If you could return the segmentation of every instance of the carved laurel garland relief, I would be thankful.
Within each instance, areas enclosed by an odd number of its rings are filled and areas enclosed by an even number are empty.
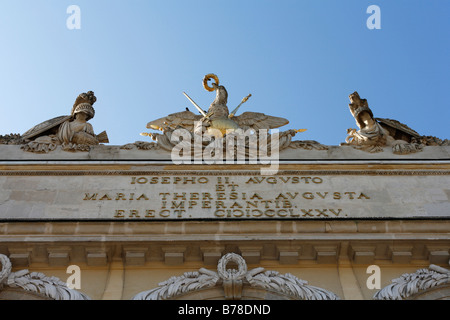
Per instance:
[[[325,289],[309,285],[307,281],[302,280],[290,274],[281,274],[275,271],[266,271],[262,266],[248,271],[246,262],[240,255],[233,253],[228,253],[219,260],[216,272],[201,267],[197,272],[187,272],[180,276],[171,278],[159,284],[159,287],[136,294],[132,300],[153,300],[182,299],[202,290],[219,289],[225,299],[241,299],[245,288],[269,292],[272,298],[307,300],[340,300],[337,295]],[[450,299],[450,270],[431,264],[428,269],[420,269],[413,273],[406,273],[392,281],[392,283],[378,291],[372,298],[376,300],[390,300],[421,299],[425,294],[425,299]],[[0,253],[0,292],[7,290],[22,290],[28,294],[35,294],[37,298],[60,300],[91,300],[88,296],[73,289],[68,288],[66,284],[57,277],[48,277],[38,272],[30,272],[26,269],[11,273],[12,266],[8,257]],[[227,268],[230,263],[236,265],[237,269]]]
[[[405,273],[400,277],[392,280],[392,283],[378,291],[374,296],[373,299],[378,300],[396,300],[413,299],[428,290],[433,289],[438,289],[446,285],[450,284],[450,270],[431,264],[428,269],[420,269],[413,273]]]
[[[275,271],[266,271],[262,268],[256,268],[248,271],[245,260],[239,255],[232,252],[223,256],[219,261],[216,272],[202,268],[195,272],[187,272],[178,277],[173,277],[161,283],[157,288],[139,293],[132,298],[136,300],[157,300],[172,299],[184,294],[194,292],[198,290],[212,288],[218,286],[223,288],[224,298],[229,299],[241,299],[243,286],[248,286],[254,288],[273,292],[279,296],[284,296],[290,299],[309,300],[339,300],[338,296],[331,292],[324,289],[308,285],[307,281],[301,280],[290,274],[280,274]],[[0,292],[5,289],[16,288],[47,298],[58,300],[91,300],[88,296],[75,290],[68,288],[66,284],[56,277],[48,277],[41,273],[35,272],[30,272],[26,269],[11,273],[11,262],[7,256],[0,254]],[[237,265],[237,269],[228,269],[229,262]]]
[[[12,265],[8,257],[0,253],[0,293],[3,289],[12,288],[16,288],[21,289],[29,293],[33,293],[48,298],[56,300],[90,300],[90,298],[86,295],[68,287],[67,284],[56,277],[46,277],[43,273],[35,272],[30,272],[26,269],[15,272],[11,272]]]
[[[185,295],[200,290],[216,288],[223,288],[224,299],[242,299],[243,287],[248,287],[274,292],[277,296],[297,300],[340,300],[337,295],[327,290],[309,285],[307,281],[299,279],[291,274],[281,274],[275,271],[266,271],[261,267],[248,271],[246,262],[242,256],[234,253],[228,253],[219,260],[216,272],[202,268],[195,272],[187,272],[180,276],[171,278],[166,281],[160,283],[159,287],[139,293],[133,297],[133,300],[158,300],[175,299],[180,296]],[[228,263],[233,263],[237,265],[237,269],[227,269]]]

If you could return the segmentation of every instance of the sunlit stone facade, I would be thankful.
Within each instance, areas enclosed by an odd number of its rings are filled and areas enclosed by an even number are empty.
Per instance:
[[[273,175],[261,175],[261,164],[173,164],[169,153],[163,150],[143,150],[101,145],[93,146],[86,152],[68,152],[58,149],[48,153],[26,153],[17,145],[0,145],[0,255],[2,265],[0,299],[243,299],[440,299],[449,297],[447,278],[450,243],[450,179],[450,146],[427,146],[419,153],[396,155],[389,150],[373,154],[345,146],[329,146],[325,150],[289,149],[281,151],[278,172]],[[426,268],[427,276],[437,280],[428,287],[413,288],[395,296],[382,289],[403,275],[410,274],[398,281],[405,283],[418,276]],[[33,272],[38,272],[45,285],[59,288],[58,294],[49,297],[37,284],[35,290],[25,289],[18,283],[37,281]],[[194,285],[168,293],[166,279],[175,283],[190,280]],[[263,277],[279,285],[270,287],[262,286]],[[305,285],[315,287],[307,294],[302,294]],[[299,289],[297,293],[288,290],[289,285]],[[59,282],[47,280],[52,277],[59,277]]]

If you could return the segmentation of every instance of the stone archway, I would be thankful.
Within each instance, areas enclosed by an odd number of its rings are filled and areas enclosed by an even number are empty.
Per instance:
[[[183,300],[188,299],[209,300],[221,300],[225,299],[244,300],[248,299],[257,300],[336,300],[340,298],[335,294],[327,290],[309,285],[306,281],[299,279],[291,274],[281,274],[275,271],[265,271],[264,268],[257,268],[247,271],[247,265],[243,257],[234,253],[228,253],[219,260],[217,268],[217,272],[202,268],[195,272],[187,272],[178,277],[173,277],[161,283],[159,287],[146,291],[141,292],[134,296],[132,300]],[[238,269],[228,269],[227,267],[230,263],[235,264]]]

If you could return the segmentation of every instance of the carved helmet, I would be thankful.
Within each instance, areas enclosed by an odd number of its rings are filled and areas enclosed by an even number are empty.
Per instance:
[[[76,114],[81,112],[87,114],[87,119],[85,120],[89,120],[93,118],[95,114],[95,109],[94,111],[93,105],[96,101],[96,98],[93,91],[89,91],[86,93],[81,93],[76,99],[72,109],[71,115],[74,116]]]

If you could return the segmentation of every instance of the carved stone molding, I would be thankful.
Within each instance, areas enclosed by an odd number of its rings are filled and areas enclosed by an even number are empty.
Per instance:
[[[228,252],[238,253],[246,259],[246,263],[254,267],[260,264],[260,260],[268,260],[284,264],[300,264],[304,263],[335,264],[342,243],[350,242],[346,253],[352,262],[359,265],[370,264],[394,264],[411,263],[419,268],[432,264],[442,265],[448,261],[450,246],[448,240],[449,220],[390,220],[380,221],[363,219],[350,221],[310,221],[304,220],[294,221],[164,221],[160,222],[142,221],[124,222],[120,221],[75,222],[0,222],[0,253],[7,255],[15,267],[28,268],[36,263],[49,265],[59,261],[65,265],[85,263],[91,266],[105,266],[110,262],[117,243],[121,243],[119,254],[127,265],[141,265],[153,261],[174,263],[179,265],[192,261],[203,261],[205,267],[214,268],[221,257]]]
[[[38,171],[34,170],[16,171],[0,171],[0,176],[117,176],[157,176],[161,175],[170,176],[189,176],[193,175],[214,176],[251,176],[260,175],[259,168],[252,171],[222,171],[218,172],[212,171],[192,171],[188,170],[182,171],[164,171],[112,170],[72,170]],[[363,176],[367,175],[384,176],[414,176],[443,175],[450,175],[450,171],[446,169],[438,170],[386,170],[306,170],[302,171],[294,170],[280,170],[276,176],[293,175],[352,175]]]
[[[248,271],[246,261],[239,255],[235,253],[229,253],[221,257],[218,263],[216,272],[202,268],[195,272],[187,272],[180,276],[171,278],[159,284],[159,287],[139,293],[133,297],[133,300],[160,300],[175,299],[180,296],[200,290],[205,289],[211,289],[220,286],[223,288],[224,299],[241,299],[244,286],[274,292],[281,296],[285,296],[291,299],[306,300],[339,300],[338,296],[327,290],[309,285],[306,281],[299,279],[291,274],[281,274],[275,271],[266,271],[260,267]],[[231,269],[227,268],[230,263],[236,264],[237,269]]]
[[[56,277],[46,277],[43,273],[35,272],[30,272],[26,269],[15,272],[11,272],[12,265],[8,257],[0,253],[0,263],[1,267],[0,272],[0,292],[5,288],[12,288],[21,289],[29,293],[33,293],[56,300],[91,300],[88,296],[73,289],[71,289],[62,281]]]

